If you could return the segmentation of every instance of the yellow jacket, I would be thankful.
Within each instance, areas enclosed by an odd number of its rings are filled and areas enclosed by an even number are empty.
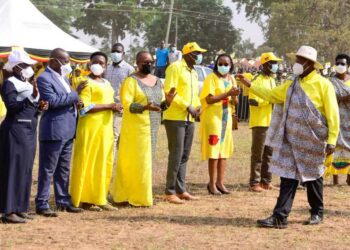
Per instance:
[[[187,111],[187,107],[191,105],[195,108],[200,107],[198,77],[197,73],[195,69],[190,69],[187,65],[184,59],[172,63],[166,70],[166,76],[164,84],[164,89],[167,94],[173,86],[174,88],[175,86],[177,94],[174,99],[170,106],[164,113],[164,120],[188,121],[195,122],[191,115]]]
[[[333,85],[329,80],[323,77],[315,70],[299,81],[301,87],[305,92],[315,106],[327,120],[328,130],[328,139],[327,143],[332,145],[336,145],[336,143],[339,131],[339,114],[338,105]],[[272,89],[252,84],[250,90],[250,91],[271,103],[285,103],[286,98],[288,89],[293,81],[288,79],[286,82],[279,86]]]
[[[254,99],[258,104],[258,106],[253,106],[251,105],[249,106],[250,110],[249,128],[258,127],[269,127],[271,120],[273,106],[267,101],[259,97],[250,91],[249,92],[248,99]],[[251,82],[252,86],[254,85],[269,89],[271,89],[275,87],[275,80],[272,76],[262,75],[264,74],[259,74]]]

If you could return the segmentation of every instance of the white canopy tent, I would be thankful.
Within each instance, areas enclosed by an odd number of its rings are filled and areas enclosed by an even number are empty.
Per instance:
[[[80,60],[88,59],[88,55],[97,50],[64,32],[53,23],[44,15],[28,0],[0,0],[0,15],[1,19],[0,26],[0,51],[4,54],[8,53],[11,49],[11,47],[18,46],[23,48],[34,57],[47,57],[49,53],[52,49],[60,47],[68,51],[73,59]]]

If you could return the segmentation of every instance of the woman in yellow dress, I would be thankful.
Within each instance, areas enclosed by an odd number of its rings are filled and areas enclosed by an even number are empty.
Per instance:
[[[202,160],[208,160],[209,180],[207,187],[209,193],[213,195],[229,194],[230,192],[225,188],[224,181],[225,167],[226,159],[232,157],[233,149],[232,126],[232,114],[234,114],[234,106],[236,102],[236,96],[240,94],[235,81],[231,74],[233,70],[233,63],[230,55],[222,54],[216,60],[213,73],[209,74],[205,80],[200,96],[203,111],[200,118],[200,132],[201,144]]]
[[[159,126],[161,122],[161,111],[166,109],[171,102],[175,94],[175,89],[172,89],[166,96],[167,101],[163,101],[164,95],[161,81],[151,73],[151,68],[153,61],[151,54],[145,51],[137,53],[136,60],[138,70],[130,76],[125,79],[121,86],[120,94],[121,102],[124,108],[124,112],[122,118],[121,130],[115,178],[111,191],[114,203],[128,203],[133,206],[153,206],[152,183],[152,160],[154,159],[157,135]]]
[[[114,92],[109,82],[101,77],[107,63],[107,56],[101,52],[94,52],[90,58],[90,67],[91,73],[89,76],[87,85],[80,94],[81,99],[85,106],[80,110],[80,114],[77,127],[73,156],[73,162],[71,174],[70,192],[73,206],[77,207],[81,204],[82,208],[95,211],[108,210],[114,210],[107,202],[107,197],[113,169],[113,112],[121,111],[121,106],[114,103]]]
[[[349,123],[350,115],[350,76],[348,75],[348,71],[350,64],[350,57],[346,54],[338,54],[335,60],[336,75],[330,78],[334,88],[338,102],[339,109],[340,123],[340,131],[338,136],[337,143],[335,150],[333,154],[333,162],[328,166],[326,170],[325,175],[333,175],[333,185],[339,185],[338,175],[347,175],[346,183],[350,186],[350,127]]]

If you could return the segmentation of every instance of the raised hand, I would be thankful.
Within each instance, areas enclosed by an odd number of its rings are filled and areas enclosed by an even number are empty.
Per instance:
[[[34,78],[30,81],[31,85],[32,83],[33,89],[32,97],[35,98],[38,96],[39,92],[37,85],[36,79]]]
[[[172,87],[168,93],[165,93],[165,97],[167,105],[170,106],[170,105],[177,94],[176,92],[176,88],[174,87]]]

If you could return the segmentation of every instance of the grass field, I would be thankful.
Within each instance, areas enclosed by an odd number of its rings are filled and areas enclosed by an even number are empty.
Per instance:
[[[233,191],[231,195],[218,197],[209,196],[206,190],[206,184],[208,180],[207,169],[207,163],[200,161],[200,151],[197,128],[188,170],[187,180],[189,191],[201,197],[200,201],[188,202],[184,205],[174,205],[166,203],[162,200],[165,180],[167,159],[167,142],[163,126],[160,131],[157,155],[157,161],[154,167],[154,193],[157,204],[150,208],[122,208],[117,211],[109,212],[86,212],[79,214],[60,213],[58,218],[46,218],[36,216],[34,220],[24,225],[10,225],[0,224],[0,249],[159,249],[338,249],[350,249],[350,187],[343,185],[336,187],[329,185],[325,186],[325,202],[326,210],[324,223],[318,226],[305,226],[301,223],[308,218],[308,206],[305,190],[298,191],[289,221],[289,228],[285,230],[270,229],[263,229],[256,227],[256,220],[269,216],[275,203],[279,191],[271,191],[257,194],[246,191],[249,174],[250,141],[251,141],[250,131],[245,124],[240,124],[240,129],[234,132],[235,148],[234,159],[227,161],[227,186]],[[35,181],[33,185],[32,200],[33,201],[37,186]],[[37,159],[34,171],[34,181],[37,177]],[[278,178],[274,177],[274,183],[278,185]],[[341,183],[345,183],[344,178],[340,178]]]

